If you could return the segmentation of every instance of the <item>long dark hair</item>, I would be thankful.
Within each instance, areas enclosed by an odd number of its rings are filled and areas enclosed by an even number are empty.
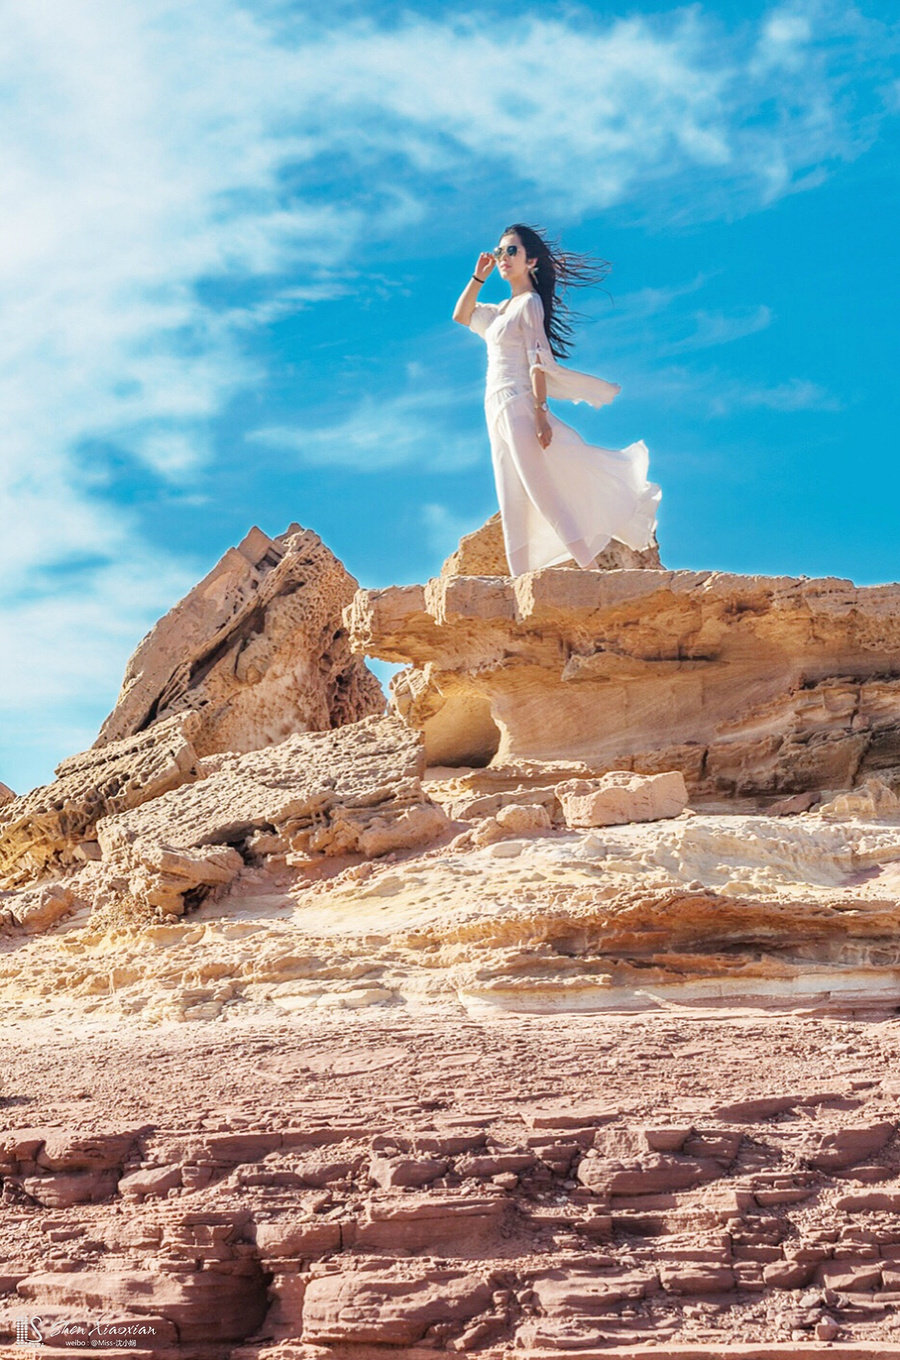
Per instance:
[[[543,304],[545,329],[553,354],[559,359],[567,357],[571,348],[577,314],[570,309],[563,295],[569,288],[591,286],[601,283],[609,273],[612,266],[606,261],[588,255],[562,251],[558,242],[547,240],[542,230],[522,223],[516,223],[506,228],[502,235],[518,234],[528,258],[538,260],[531,278]]]

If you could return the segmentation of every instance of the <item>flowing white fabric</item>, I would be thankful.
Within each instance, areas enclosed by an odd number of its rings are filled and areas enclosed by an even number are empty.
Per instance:
[[[536,436],[531,374],[534,369],[545,371],[548,395],[600,406],[611,402],[621,389],[605,380],[562,367],[553,356],[545,333],[543,305],[538,293],[528,292],[500,305],[477,303],[469,326],[487,342],[488,362],[485,408],[507,557],[512,575],[560,564],[570,558],[586,569],[613,537],[638,550],[651,544],[661,492],[658,486],[647,481],[649,454],[642,440],[617,452],[587,444],[576,431],[550,413],[553,441],[545,451]]]

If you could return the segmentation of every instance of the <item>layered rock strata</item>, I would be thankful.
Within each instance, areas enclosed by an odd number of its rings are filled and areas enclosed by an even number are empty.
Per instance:
[[[392,706],[424,734],[430,764],[456,765],[525,760],[536,762],[578,761],[594,773],[615,769],[649,772],[681,770],[694,797],[767,796],[811,790],[845,790],[873,773],[889,781],[900,779],[900,586],[857,588],[847,581],[736,576],[710,572],[635,570],[572,572],[551,569],[514,579],[456,576],[408,587],[358,593],[346,616],[356,650],[410,666],[393,684]]]
[[[419,737],[394,718],[370,718],[332,732],[298,735],[265,750],[220,757],[216,769],[201,780],[175,790],[129,812],[104,819],[96,827],[105,883],[126,897],[166,915],[178,915],[213,889],[230,883],[247,863],[271,860],[304,864],[319,857],[355,854],[370,858],[428,843],[445,830],[447,816],[423,791],[424,755]]]
[[[290,611],[316,577],[293,574],[307,548],[329,582],[338,576],[293,534],[268,564],[257,539],[148,644],[120,716],[153,710],[144,729],[63,763],[56,782],[0,809],[0,1031],[8,1061],[0,1114],[0,1340],[14,1345],[21,1318],[68,1330],[49,1355],[85,1349],[101,1320],[106,1360],[421,1360],[432,1355],[780,1360],[818,1353],[900,1360],[900,1096],[896,1010],[900,1001],[900,711],[900,589],[663,571],[649,564],[509,579],[483,575],[497,530],[488,525],[437,583],[355,597],[354,646],[413,664],[395,694],[404,715],[358,717],[325,703],[322,730],[271,737],[274,712],[301,722],[273,680],[322,662],[321,637]],[[254,590],[263,597],[262,635],[244,629]],[[172,669],[184,628],[191,675]],[[266,662],[260,680],[240,671],[247,653]],[[214,750],[226,738],[255,749]]]
[[[341,620],[341,609],[352,599],[357,583],[316,534],[295,524],[274,539],[254,527],[237,547],[230,549],[208,575],[153,628],[129,660],[117,705],[101,727],[97,747],[142,732],[166,717],[185,711],[196,711],[201,719],[194,738],[197,752],[248,751],[279,742],[293,733],[334,728],[384,710],[383,694],[375,677],[350,651]]]
[[[103,825],[104,856],[65,880],[5,894],[0,908],[32,937],[0,942],[0,1024],[70,1006],[96,1017],[141,1016],[148,1021],[213,1019],[389,1006],[414,1008],[442,1001],[477,1020],[523,1014],[629,1013],[668,1007],[818,1007],[826,1011],[891,1012],[900,999],[900,828],[896,822],[834,821],[818,816],[696,815],[577,831],[562,825],[552,790],[516,789],[467,802],[457,780],[399,781],[391,794],[378,773],[369,780],[356,768],[338,788],[292,779],[287,789],[275,787],[276,762],[239,772],[249,788],[229,815],[198,782]]]
[[[158,722],[150,730],[65,759],[56,769],[57,780],[0,806],[0,888],[12,888],[63,873],[98,856],[95,830],[101,818],[133,808],[199,776],[199,757],[193,741],[201,725],[197,715],[186,713]]]
[[[837,1343],[833,1354],[895,1360],[900,1353],[900,1151],[900,1091],[889,1073],[900,1057],[895,1024],[709,1018],[701,1025],[686,1017],[509,1023],[502,1029],[461,1023],[445,1012],[425,1020],[362,1020],[173,1035],[165,1041],[135,1034],[126,1057],[121,1034],[66,1039],[51,1053],[20,1037],[16,1068],[27,1085],[53,1092],[63,1067],[83,1072],[82,1112],[47,1095],[33,1101],[37,1127],[5,1116],[0,1139],[2,1294],[0,1325],[12,1357],[16,1317],[37,1316],[44,1331],[65,1323],[77,1338],[102,1319],[111,1352],[172,1360],[373,1360],[438,1354],[600,1356],[787,1360],[818,1353],[817,1340]],[[111,1095],[123,1113],[116,1124],[102,1114]],[[137,1340],[111,1349],[114,1332]],[[45,1348],[61,1355],[72,1339]]]
[[[197,715],[185,714],[162,722],[143,734],[63,762],[60,781],[6,806],[0,814],[0,856],[7,893],[0,893],[0,911],[9,923],[39,929],[83,903],[102,909],[129,904],[145,914],[177,915],[233,881],[248,864],[305,864],[323,857],[355,854],[370,858],[428,843],[445,830],[448,816],[423,790],[424,755],[420,736],[395,718],[369,718],[333,731],[297,735],[261,751],[199,758],[185,733],[198,727]],[[32,881],[56,877],[40,888]]]

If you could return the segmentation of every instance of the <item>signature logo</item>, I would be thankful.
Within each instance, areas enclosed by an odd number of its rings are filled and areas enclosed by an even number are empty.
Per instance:
[[[42,1318],[38,1317],[16,1316],[15,1321],[16,1336],[15,1341],[15,1347],[36,1348],[42,1346],[44,1338],[38,1324],[42,1324]]]
[[[49,1320],[37,1315],[20,1315],[15,1318],[15,1348],[37,1350],[49,1340],[62,1337],[69,1347],[92,1347],[137,1348],[139,1338],[157,1338],[158,1327],[154,1322],[97,1320],[93,1322],[58,1318]]]

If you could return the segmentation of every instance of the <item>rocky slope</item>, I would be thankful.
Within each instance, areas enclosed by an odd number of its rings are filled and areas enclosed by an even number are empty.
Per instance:
[[[356,595],[355,585],[315,537],[293,527],[266,564],[256,532],[207,579],[143,644],[100,745],[60,766],[56,783],[0,805],[0,1025],[6,1054],[0,1096],[0,1322],[13,1357],[18,1326],[47,1332],[41,1349],[176,1360],[421,1360],[438,1352],[536,1356],[900,1356],[900,1088],[898,1060],[900,817],[891,744],[898,724],[890,606],[896,589],[665,572],[653,561],[508,579],[485,575],[495,528],[462,543],[452,574],[424,587]],[[360,657],[366,651],[412,660],[385,718]],[[490,763],[435,766],[434,754],[487,758],[471,734],[506,733]],[[253,594],[262,595],[261,633],[245,626]],[[250,646],[260,674],[241,671]]]

